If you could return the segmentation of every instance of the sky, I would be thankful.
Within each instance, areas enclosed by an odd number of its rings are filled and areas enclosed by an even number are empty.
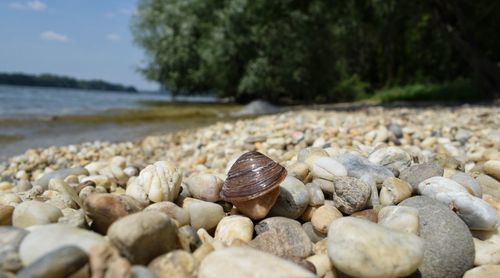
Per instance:
[[[133,41],[129,26],[131,17],[135,11],[137,0],[0,0],[0,72],[21,72],[33,74],[48,73],[70,76],[81,79],[101,79],[106,81],[135,86],[139,89],[148,90],[158,89],[158,85],[143,78],[136,70],[144,60],[143,52]]]

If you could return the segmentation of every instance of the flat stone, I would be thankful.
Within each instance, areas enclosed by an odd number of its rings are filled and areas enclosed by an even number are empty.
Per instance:
[[[282,257],[294,257],[305,258],[311,254],[312,250],[312,242],[302,228],[300,223],[294,220],[282,217],[270,217],[259,222],[255,227],[257,235],[253,240],[249,242],[250,246],[263,251]]]
[[[50,252],[63,246],[72,245],[77,246],[89,254],[91,248],[95,245],[101,244],[106,242],[105,238],[98,234],[91,231],[76,228],[61,224],[49,224],[47,225],[30,227],[29,229],[31,232],[25,237],[20,246],[19,252],[24,265],[28,265],[34,261],[44,256]]]
[[[58,170],[48,173],[44,175],[36,181],[35,180],[35,185],[37,185],[43,187],[44,189],[48,189],[49,181],[54,178],[58,178],[63,179],[71,175],[79,176],[77,175],[89,175],[89,174],[88,170],[82,167],[76,167],[74,168],[70,168]]]
[[[443,167],[436,162],[427,162],[425,163],[413,165],[400,172],[399,178],[409,183],[412,187],[414,192],[416,192],[418,188],[418,184],[427,179],[432,177],[439,176],[443,176],[444,172]]]
[[[422,277],[460,277],[469,269],[473,266],[474,258],[474,245],[471,234],[466,224],[452,211],[444,205],[430,198],[422,196],[417,196],[405,200],[399,205],[413,207],[419,210],[419,236],[424,239],[424,258],[422,263],[418,269]]]
[[[278,274],[283,277],[315,277],[315,275],[296,264],[264,252],[248,248],[234,247],[211,252],[201,263],[198,273],[198,278],[204,278],[247,277],[251,278],[264,277],[274,277]]]
[[[23,278],[36,277],[67,277],[76,272],[88,263],[88,255],[81,249],[75,246],[63,246],[46,254],[42,257],[36,260],[26,267],[17,273],[17,277]]]
[[[423,240],[414,234],[396,231],[359,218],[351,217],[346,217],[341,219],[334,221],[329,228],[328,235],[328,254],[334,266],[342,272],[355,277],[403,277],[411,274],[415,271],[422,261],[424,253],[424,244]]]
[[[14,211],[12,218],[13,226],[17,227],[24,228],[35,225],[41,225],[46,224],[53,223],[57,222],[59,218],[63,216],[61,210],[49,204],[38,201],[25,201],[17,206]]]
[[[390,170],[382,166],[377,165],[372,163],[366,158],[348,153],[345,153],[334,156],[333,158],[342,164],[347,170],[347,175],[351,177],[360,178],[366,175],[372,177],[377,184],[381,183],[387,178],[395,176]]]
[[[333,180],[333,185],[334,189],[333,200],[336,208],[342,212],[346,214],[351,214],[358,211],[362,210],[366,207],[371,194],[371,189],[369,185],[359,179],[352,177],[335,177]]]
[[[280,192],[275,204],[269,213],[270,216],[281,216],[293,219],[296,219],[300,217],[308,206],[310,200],[309,193],[305,185],[299,180],[291,176],[287,176],[280,185]]]
[[[175,249],[177,238],[177,227],[174,221],[167,216],[159,212],[153,211],[145,211],[126,216],[118,220],[111,225],[108,231],[108,236],[111,243],[118,248],[121,254],[127,258],[131,263],[146,264],[156,257],[169,251]]]
[[[108,229],[111,224],[120,218],[139,211],[142,209],[140,203],[131,197],[126,195],[117,195],[105,193],[95,193],[97,194],[92,194],[85,199],[84,206],[87,216],[93,220],[92,229],[102,234],[106,234]]]

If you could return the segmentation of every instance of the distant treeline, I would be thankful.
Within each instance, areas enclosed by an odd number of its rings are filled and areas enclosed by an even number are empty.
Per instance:
[[[107,82],[100,80],[79,80],[74,78],[63,76],[59,76],[50,74],[32,75],[20,73],[0,73],[0,84],[9,85],[30,86],[49,87],[68,88],[92,90],[116,91],[133,92],[137,92],[136,88],[132,86],[126,86]]]

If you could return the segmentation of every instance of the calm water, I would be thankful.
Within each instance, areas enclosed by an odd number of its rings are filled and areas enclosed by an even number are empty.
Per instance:
[[[136,93],[97,91],[51,88],[8,86],[4,86],[0,85],[0,118],[8,118],[63,115],[92,114],[118,109],[134,109],[143,107],[145,102],[162,102],[170,101],[171,97],[166,94]],[[194,101],[214,101],[214,99],[209,97],[190,97],[179,100]]]
[[[157,134],[212,123],[218,119],[207,117],[201,117],[197,119],[182,120],[169,118],[171,115],[157,117],[155,113],[162,112],[162,108],[157,106],[167,103],[172,111],[171,96],[163,94],[130,93],[31,87],[5,86],[0,85],[0,162],[13,155],[21,154],[28,148],[73,144],[96,140],[119,141],[132,140],[151,134]],[[205,97],[191,97],[178,100],[193,102],[214,102],[215,98]],[[193,103],[193,109],[199,109]]]

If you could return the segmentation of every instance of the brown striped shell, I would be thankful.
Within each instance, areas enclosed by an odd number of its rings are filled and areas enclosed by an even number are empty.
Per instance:
[[[254,199],[267,193],[279,186],[279,185],[287,175],[286,169],[276,162],[259,152],[251,151],[240,156],[232,166],[229,171],[221,192],[221,197],[228,202],[243,201]]]

